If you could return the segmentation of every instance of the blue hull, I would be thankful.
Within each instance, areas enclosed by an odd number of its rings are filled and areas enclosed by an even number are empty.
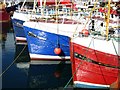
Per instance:
[[[12,19],[13,28],[14,32],[14,36],[15,36],[16,43],[20,43],[18,42],[22,43],[27,41],[25,40],[26,38],[23,26],[23,24],[25,21],[20,20],[16,19]]]
[[[54,57],[55,56],[63,57],[63,58],[67,56],[68,57],[70,56],[69,43],[70,38],[66,36],[55,34],[43,31],[44,30],[38,30],[24,26],[24,28],[27,40],[29,52],[30,54],[34,54],[38,56],[40,55],[44,55],[42,56],[46,55]],[[56,47],[60,47],[62,51],[60,55],[55,54],[54,51],[54,50]],[[37,58],[39,57],[34,57]],[[44,60],[44,57],[43,58]]]

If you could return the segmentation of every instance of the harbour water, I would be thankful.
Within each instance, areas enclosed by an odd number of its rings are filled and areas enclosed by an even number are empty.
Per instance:
[[[30,58],[28,52],[27,46],[21,45],[16,45],[14,39],[14,33],[11,25],[10,25],[11,27],[9,28],[4,28],[7,26],[2,27],[1,44],[1,48],[0,48],[2,52],[2,72],[0,72],[0,79],[2,79],[2,89],[10,88],[8,89],[17,88],[36,88],[50,90],[54,90],[52,89],[59,90],[64,89],[64,87],[72,85],[72,79],[70,83],[69,81],[72,77],[71,68],[71,64],[66,64],[65,62],[61,62],[58,64],[57,65],[53,64],[42,65],[36,64],[38,65],[33,65],[28,62],[30,62]]]

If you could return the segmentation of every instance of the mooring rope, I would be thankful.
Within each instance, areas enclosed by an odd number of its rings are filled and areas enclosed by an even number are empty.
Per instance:
[[[67,88],[67,87],[73,78],[76,73],[80,67],[80,66],[82,63],[81,61],[78,65],[77,69],[75,71],[72,76],[67,83],[64,88],[64,89]],[[92,13],[95,9],[97,1],[98,3],[98,0],[96,0],[96,3],[95,2],[94,7],[91,11],[90,16],[90,18]],[[73,35],[73,37],[77,29],[79,24],[77,22],[77,25]],[[88,48],[89,48],[93,39],[94,38],[92,38],[89,44]],[[87,24],[89,20],[89,19],[88,19],[85,25],[85,28]],[[88,49],[87,48],[85,53],[86,54]],[[79,16],[79,18],[80,18],[80,17]],[[71,37],[71,39],[72,39],[72,38]]]
[[[77,72],[80,67],[80,64],[81,66],[82,62],[80,62],[77,67],[75,71],[65,86],[64,89],[67,88],[67,87]],[[86,55],[91,44],[93,40],[93,38],[92,38],[88,46],[88,50],[87,48],[86,51],[84,54]],[[72,48],[73,47],[72,49],[74,48],[72,44]],[[81,58],[84,59],[84,58],[85,57]],[[74,57],[74,56],[73,55],[73,57]]]
[[[21,52],[19,54],[9,66],[0,74],[0,79],[3,75],[14,63],[22,53],[25,49],[26,47],[26,45],[25,45]]]

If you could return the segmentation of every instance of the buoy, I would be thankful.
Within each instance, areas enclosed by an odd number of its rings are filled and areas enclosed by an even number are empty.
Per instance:
[[[60,54],[61,52],[61,48],[58,48],[58,47],[54,49],[54,53],[56,54]]]
[[[54,74],[56,78],[59,78],[60,76],[60,72],[55,72]]]
[[[84,36],[88,36],[89,35],[89,31],[87,29],[83,29],[82,32],[82,33]]]

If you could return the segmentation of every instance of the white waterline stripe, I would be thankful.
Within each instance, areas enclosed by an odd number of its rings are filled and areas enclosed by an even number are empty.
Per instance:
[[[59,57],[61,56],[56,56],[44,55],[32,54],[30,52],[30,57],[33,58],[40,58],[44,59],[42,58],[47,59],[62,59],[62,58],[66,59],[70,59],[70,56],[62,57],[64,56]]]
[[[91,86],[95,86],[106,87],[110,87],[110,85],[108,85],[96,84],[85,82],[78,81],[74,81],[74,84],[82,84]]]
[[[33,60],[29,63],[32,64],[36,65],[43,64],[58,64],[63,61],[36,61],[34,60],[33,62]],[[70,64],[72,62],[68,61],[65,61],[66,64]]]
[[[26,41],[26,38],[22,37],[16,37],[16,40],[22,40]]]

